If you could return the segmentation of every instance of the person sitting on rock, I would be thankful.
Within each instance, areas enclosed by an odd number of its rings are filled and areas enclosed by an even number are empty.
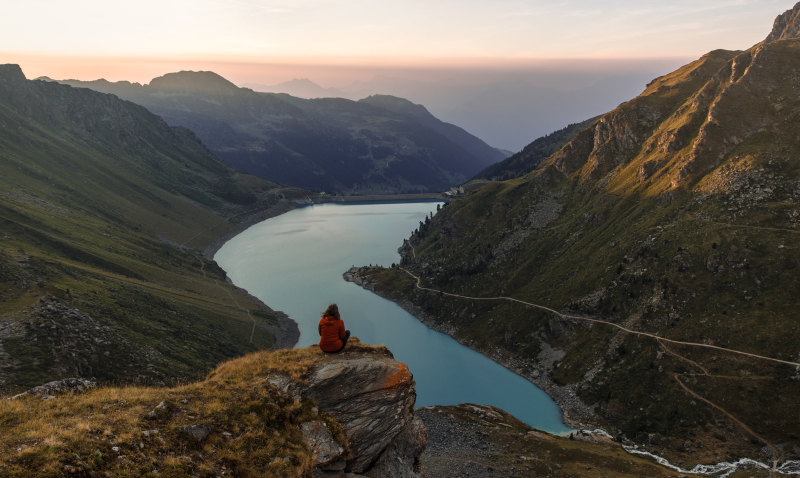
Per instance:
[[[320,338],[319,346],[322,351],[328,353],[335,353],[343,350],[350,336],[350,331],[345,329],[339,313],[337,304],[331,303],[321,315],[321,319],[318,328]]]

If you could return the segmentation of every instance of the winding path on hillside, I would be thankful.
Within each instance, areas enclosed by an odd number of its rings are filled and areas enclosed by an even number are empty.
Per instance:
[[[217,287],[227,293],[227,294],[234,303],[237,308],[247,313],[247,314],[252,321],[252,327],[249,342],[253,344],[255,330],[257,323],[255,319],[252,315],[249,309],[243,308],[231,293],[229,289],[222,287],[217,280],[212,278],[212,280]],[[209,278],[205,270],[205,260],[201,255],[199,258],[201,265],[200,271],[207,280]],[[186,249],[185,244],[189,242],[205,231],[202,231],[179,246],[183,249]],[[229,219],[220,222],[208,229],[206,231],[210,230]]]
[[[542,305],[532,303],[509,297],[473,297],[450,293],[435,289],[420,286],[421,278],[415,275],[403,268],[398,268],[416,280],[416,287],[421,290],[430,291],[447,296],[471,300],[505,300],[544,310],[565,318],[576,320],[580,320],[615,327],[623,331],[640,336],[648,337],[659,340],[679,345],[693,346],[718,350],[788,365],[793,366],[800,367],[800,363],[792,362],[745,352],[716,346],[707,344],[681,341],[670,339],[653,334],[629,329],[615,323],[602,320],[566,314],[557,311]]]
[[[669,355],[693,365],[703,372],[701,375],[719,378],[735,378],[731,377],[712,375],[701,365],[667,348],[665,342],[681,345],[692,346],[713,349],[777,363],[800,367],[800,363],[791,362],[746,352],[699,343],[679,341],[644,332],[632,330],[611,322],[566,314],[542,305],[532,303],[509,297],[473,297],[450,293],[439,290],[421,286],[421,278],[402,267],[397,267],[416,280],[415,285],[418,289],[437,293],[447,296],[470,300],[505,300],[544,310],[565,318],[580,320],[606,325],[610,325],[622,331],[639,336],[654,338]],[[776,471],[778,463],[782,456],[776,447],[758,434],[732,414],[717,404],[703,397],[684,384],[679,378],[682,374],[676,374],[672,376],[684,391],[723,413],[746,432],[764,444],[772,450],[774,458],[770,475]],[[416,258],[415,248],[408,242],[412,250],[412,254]],[[800,232],[800,231],[787,231],[791,232]]]

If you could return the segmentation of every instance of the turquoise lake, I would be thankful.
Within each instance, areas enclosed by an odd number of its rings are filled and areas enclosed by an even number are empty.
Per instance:
[[[373,265],[389,266],[400,261],[397,249],[429,212],[436,211],[436,202],[389,203],[368,202],[306,206],[255,225],[227,242],[214,258],[237,286],[244,288],[274,309],[283,311],[298,323],[301,333],[298,348],[319,342],[317,327],[321,313],[331,301],[337,303],[345,326],[364,343],[386,344],[397,360],[409,365],[417,385],[417,405],[453,405],[466,402],[500,407],[533,427],[553,433],[562,433],[570,430],[562,421],[560,409],[550,397],[530,382],[482,355],[460,344],[448,335],[432,330],[395,304],[343,279],[341,275],[352,266]]]

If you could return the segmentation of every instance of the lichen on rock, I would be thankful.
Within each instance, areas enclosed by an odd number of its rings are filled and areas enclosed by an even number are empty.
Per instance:
[[[302,396],[317,402],[321,411],[334,417],[341,425],[349,442],[354,458],[347,461],[345,471],[356,473],[365,473],[369,476],[423,476],[415,474],[419,468],[418,458],[426,443],[424,428],[414,418],[413,410],[416,397],[413,376],[406,365],[387,357],[345,355],[314,369],[301,392]],[[388,460],[384,456],[387,452],[393,456],[400,456],[401,463],[392,466],[380,465],[389,474],[372,475],[369,470]]]

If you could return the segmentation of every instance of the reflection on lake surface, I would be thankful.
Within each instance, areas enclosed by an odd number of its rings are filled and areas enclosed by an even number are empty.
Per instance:
[[[466,402],[498,406],[532,426],[551,432],[563,432],[569,430],[562,422],[560,409],[547,395],[530,382],[442,333],[431,330],[395,304],[342,279],[342,273],[354,265],[376,264],[386,266],[399,262],[398,248],[429,212],[436,211],[436,202],[414,202],[410,203],[370,203],[326,204],[303,207],[253,226],[224,245],[215,258],[235,284],[246,289],[273,308],[287,313],[298,323],[301,333],[298,348],[319,342],[317,327],[321,312],[331,302],[337,302],[346,327],[363,342],[387,345],[397,359],[409,366],[417,383],[417,405],[452,405]]]

